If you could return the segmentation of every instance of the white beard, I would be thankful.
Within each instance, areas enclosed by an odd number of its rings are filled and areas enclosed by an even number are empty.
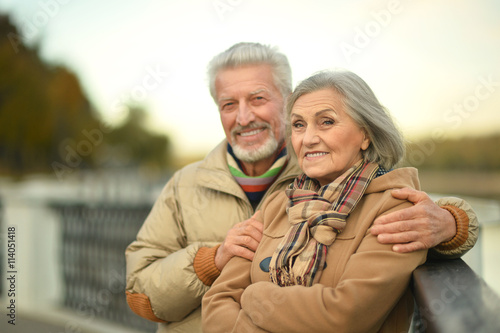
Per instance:
[[[241,161],[248,163],[254,163],[263,159],[267,158],[271,156],[275,153],[278,148],[279,143],[275,138],[272,132],[270,132],[271,134],[269,138],[262,145],[256,149],[247,149],[243,148],[237,144],[233,145],[232,146],[233,151],[237,158]],[[234,143],[237,140],[233,140]]]

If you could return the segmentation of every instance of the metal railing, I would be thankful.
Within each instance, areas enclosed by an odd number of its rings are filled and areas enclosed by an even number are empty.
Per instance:
[[[61,267],[65,289],[64,296],[64,306],[86,316],[95,316],[120,324],[149,332],[155,332],[156,324],[141,318],[133,313],[128,307],[125,297],[125,278],[126,272],[124,250],[135,238],[138,231],[151,209],[150,205],[135,206],[113,205],[109,204],[100,206],[96,205],[91,206],[82,204],[55,204],[51,206],[60,214],[62,226],[61,254]]]
[[[500,332],[500,297],[461,259],[454,260],[429,261],[415,270],[413,274],[413,288],[416,304],[413,329],[414,333],[427,332],[452,333],[489,332]]]

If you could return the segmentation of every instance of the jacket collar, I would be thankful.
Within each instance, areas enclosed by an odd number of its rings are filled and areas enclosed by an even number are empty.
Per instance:
[[[197,182],[203,186],[214,190],[224,192],[242,199],[248,201],[247,197],[242,189],[232,176],[229,170],[226,157],[227,151],[227,146],[228,142],[225,139],[215,147],[205,158],[201,163],[196,174]],[[272,184],[268,190],[269,193],[277,186],[286,181],[287,182],[291,183],[293,180],[300,172],[295,156],[291,154],[290,159],[285,168],[281,173],[277,180]]]
[[[202,184],[202,186],[215,190],[228,193],[242,198],[246,197],[243,191],[231,175],[228,168],[226,158],[227,148],[226,150],[227,142],[228,141],[224,140],[216,146],[205,158],[201,163],[196,173],[197,183]]]

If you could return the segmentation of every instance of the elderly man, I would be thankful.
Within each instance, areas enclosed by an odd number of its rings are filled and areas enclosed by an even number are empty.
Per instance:
[[[233,46],[213,59],[209,65],[210,92],[218,107],[226,138],[204,160],[187,166],[177,172],[168,182],[134,241],[126,250],[127,266],[127,301],[133,311],[144,318],[159,322],[158,332],[200,332],[200,300],[232,256],[240,256],[251,260],[262,235],[262,225],[252,218],[266,197],[274,192],[284,190],[300,172],[295,159],[286,152],[283,106],[285,98],[292,90],[290,66],[286,57],[272,48],[257,43],[241,43]],[[460,256],[473,246],[477,238],[477,218],[468,204],[458,199],[442,199],[436,204],[423,192],[406,189],[393,193],[396,197],[413,201],[414,207],[384,216],[376,221],[372,231],[381,243],[394,243],[394,251],[405,252],[434,247],[430,253],[446,258]]]

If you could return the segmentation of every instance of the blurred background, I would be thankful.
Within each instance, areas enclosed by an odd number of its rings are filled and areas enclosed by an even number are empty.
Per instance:
[[[206,66],[212,57],[237,42],[252,41],[275,45],[290,58],[295,84],[320,69],[345,67],[363,77],[395,118],[409,143],[405,164],[419,168],[422,188],[434,197],[459,196],[471,203],[480,217],[481,233],[479,242],[464,260],[500,294],[500,86],[500,2],[493,0],[408,1],[404,0],[330,1],[198,0],[192,1],[0,0],[0,261],[0,304],[9,303],[8,247],[9,231],[15,229],[16,309],[16,327],[0,320],[0,332],[152,332],[155,326],[129,312],[123,292],[125,284],[124,249],[133,240],[157,195],[175,170],[202,157],[225,137],[207,87]]]

